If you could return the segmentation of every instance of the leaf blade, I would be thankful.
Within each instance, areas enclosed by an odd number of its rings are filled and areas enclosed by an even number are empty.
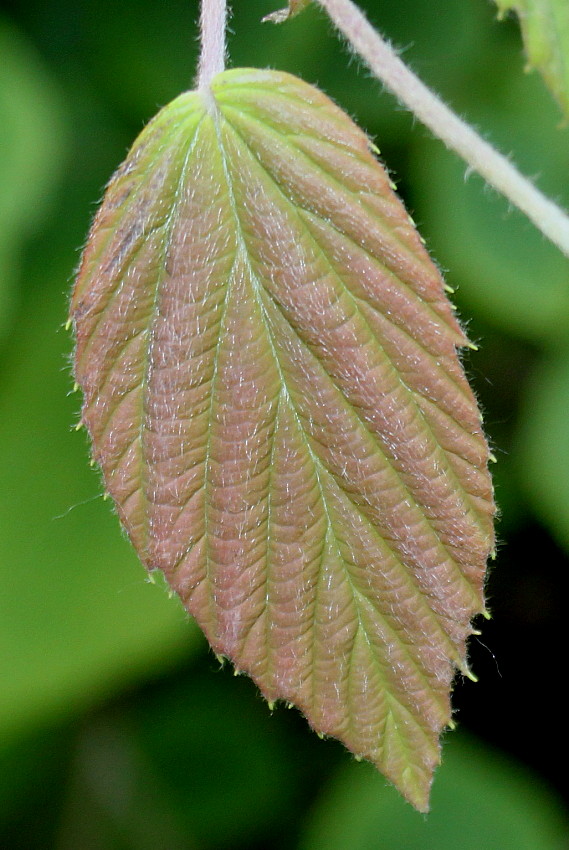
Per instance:
[[[456,347],[467,342],[443,293],[443,283],[362,132],[319,91],[284,73],[238,70],[221,73],[212,84],[217,111],[212,117],[193,95],[181,96],[151,123],[109,189],[90,238],[71,306],[78,336],[76,375],[85,392],[84,419],[94,439],[95,453],[126,528],[147,568],[161,568],[215,648],[252,676],[268,699],[296,703],[316,730],[342,739],[352,751],[373,761],[419,809],[425,810],[442,727],[450,721],[449,689],[455,665],[467,671],[465,649],[471,617],[483,608],[482,586],[485,561],[492,544],[493,501],[487,471],[487,450],[473,397],[457,359]],[[124,183],[138,181],[131,198]]]

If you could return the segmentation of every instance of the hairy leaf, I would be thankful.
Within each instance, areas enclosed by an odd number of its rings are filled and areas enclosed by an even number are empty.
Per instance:
[[[280,23],[296,15],[305,9],[310,4],[311,0],[288,0],[288,6],[280,10],[274,12],[264,17],[263,21],[267,22]]]
[[[557,99],[565,113],[569,118],[569,3],[565,0],[495,0],[502,13],[513,9],[518,13],[529,62],[531,66],[538,68],[550,89]]]
[[[90,234],[72,300],[77,343],[75,370],[85,396],[83,415],[107,484],[127,531],[148,570],[162,569],[215,648],[252,676],[270,702],[281,698],[300,707],[315,730],[341,739],[353,752],[374,762],[420,810],[426,809],[432,772],[439,759],[439,732],[450,721],[449,690],[455,666],[466,671],[465,646],[472,616],[483,609],[482,583],[487,555],[492,546],[493,501],[479,414],[455,352],[466,340],[443,293],[443,283],[363,133],[322,93],[288,74],[234,69],[215,78],[211,104],[195,91],[180,96],[149,124],[112,180]]]

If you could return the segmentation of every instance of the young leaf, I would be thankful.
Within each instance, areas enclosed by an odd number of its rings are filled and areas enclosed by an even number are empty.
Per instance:
[[[270,21],[274,23],[280,23],[296,15],[305,9],[310,4],[311,0],[288,0],[288,6],[272,13],[264,17],[262,21],[266,22]]]
[[[483,609],[482,577],[492,542],[493,500],[479,415],[455,351],[467,342],[444,295],[442,281],[363,133],[321,92],[286,73],[233,69],[214,78],[211,104],[198,91],[181,95],[150,123],[111,182],[90,234],[71,302],[77,340],[75,372],[84,393],[83,419],[92,436],[95,455],[128,533],[148,570],[161,569],[205,632],[214,650],[251,675],[270,702],[281,698],[298,706],[317,731],[340,738],[353,752],[374,762],[418,809],[426,810],[432,772],[439,760],[439,733],[450,720],[449,690],[455,666],[466,672],[465,644],[472,616]]]
[[[559,102],[566,116],[569,117],[569,3],[565,0],[496,0],[501,13],[514,9],[518,13],[529,63],[539,69],[550,89]]]

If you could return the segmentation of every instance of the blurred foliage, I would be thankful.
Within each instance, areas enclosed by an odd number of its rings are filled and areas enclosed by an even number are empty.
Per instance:
[[[0,536],[4,542],[1,566],[3,584],[11,589],[0,598],[0,739],[26,727],[31,721],[77,707],[176,655],[189,651],[195,634],[186,622],[181,607],[170,603],[163,592],[142,582],[137,562],[101,499],[98,478],[87,467],[84,437],[69,429],[77,415],[78,399],[69,397],[69,376],[61,350],[68,345],[60,326],[65,303],[60,294],[68,270],[43,266],[37,277],[31,272],[26,281],[31,291],[22,296],[24,310],[5,354],[1,382],[0,444],[3,454],[0,491]]]
[[[569,400],[569,347],[565,345],[543,359],[535,371],[526,389],[517,450],[523,461],[518,467],[519,485],[524,489],[537,515],[548,525],[563,547],[569,549],[569,428],[568,424]]]
[[[438,142],[420,140],[420,150],[412,158],[413,202],[418,218],[429,231],[434,255],[448,257],[449,281],[458,285],[460,303],[470,312],[478,313],[503,331],[542,344],[569,335],[569,264],[566,258],[534,228],[521,212],[509,209],[507,200],[485,188],[480,177],[465,175],[465,164],[448,154]],[[511,130],[515,128],[515,161],[526,174],[542,173],[540,185],[561,203],[569,206],[569,181],[560,182],[557,176],[566,172],[569,162],[569,141],[566,130],[544,134],[543,127],[555,128],[558,117],[554,102],[543,95],[539,77],[524,78],[515,64],[500,69],[498,85],[494,84],[492,103],[479,104],[472,110],[476,125],[483,128],[504,151],[514,141]]]
[[[65,133],[62,100],[51,77],[44,69],[34,49],[13,26],[0,16],[0,55],[2,59],[2,71],[0,78],[0,184],[0,341],[6,331],[14,312],[14,291],[20,257],[20,249],[25,238],[40,222],[48,207],[52,188],[61,168],[65,145]]]
[[[312,813],[299,850],[422,850],[429,848],[440,850],[480,850],[560,850],[566,837],[567,823],[547,789],[534,781],[536,777],[458,732],[445,746],[444,767],[432,795],[430,815],[425,819],[409,808],[369,765],[358,771],[353,764],[343,768],[325,788]]]
[[[529,66],[538,68],[547,84],[559,102],[567,117],[569,117],[569,64],[567,60],[569,53],[569,6],[565,0],[495,0],[502,13],[515,8],[519,17],[528,59]]]
[[[272,716],[249,682],[220,670],[178,604],[147,582],[101,493],[100,477],[88,467],[87,440],[73,429],[81,400],[73,394],[68,362],[71,344],[64,328],[70,279],[101,189],[146,120],[192,82],[197,50],[195,0],[54,1],[7,0],[0,24],[0,329],[3,339],[0,375],[0,520],[3,545],[0,628],[0,845],[4,850],[194,848],[370,848],[445,850],[477,837],[477,847],[554,849],[568,833],[558,801],[539,776],[566,794],[562,723],[552,719],[566,620],[569,535],[569,261],[561,257],[516,213],[472,176],[384,93],[339,46],[324,16],[314,7],[279,27],[259,22],[283,0],[235,0],[229,47],[232,64],[268,66],[297,73],[335,98],[373,137],[434,254],[456,290],[456,303],[480,352],[467,354],[467,366],[485,411],[486,426],[498,458],[496,478],[503,541],[487,587],[494,619],[472,645],[472,664],[481,682],[459,683],[455,698],[458,719],[479,737],[474,741],[448,735],[427,822],[400,803],[364,765],[351,764],[340,746],[313,737],[298,714],[280,707]],[[569,130],[558,127],[558,108],[537,75],[526,76],[517,21],[496,22],[492,4],[479,0],[409,0],[369,0],[362,4],[417,72],[562,203],[569,204]],[[488,741],[527,763],[505,760],[488,749]]]

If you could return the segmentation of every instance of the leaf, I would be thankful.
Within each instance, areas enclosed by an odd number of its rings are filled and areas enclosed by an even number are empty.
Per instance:
[[[526,50],[530,65],[539,69],[546,83],[560,104],[566,116],[569,117],[569,5],[566,0],[496,0],[501,13],[514,9],[519,17]]]
[[[311,0],[288,0],[288,6],[280,10],[274,12],[266,16],[262,20],[265,22],[281,23],[290,18],[295,16],[305,9],[310,4]]]
[[[196,91],[181,95],[150,123],[111,182],[94,223],[73,294],[71,311],[77,338],[75,372],[85,396],[83,412],[106,483],[130,537],[148,570],[161,569],[202,627],[214,649],[251,675],[270,702],[281,698],[298,706],[317,731],[339,738],[355,753],[374,762],[419,809],[426,810],[432,772],[439,759],[438,733],[450,722],[449,689],[455,665],[467,672],[465,646],[472,616],[483,609],[482,587],[486,557],[492,546],[492,492],[487,470],[488,453],[476,405],[455,352],[467,342],[444,295],[442,281],[362,132],[320,91],[285,73],[233,69],[214,79],[212,107]]]

